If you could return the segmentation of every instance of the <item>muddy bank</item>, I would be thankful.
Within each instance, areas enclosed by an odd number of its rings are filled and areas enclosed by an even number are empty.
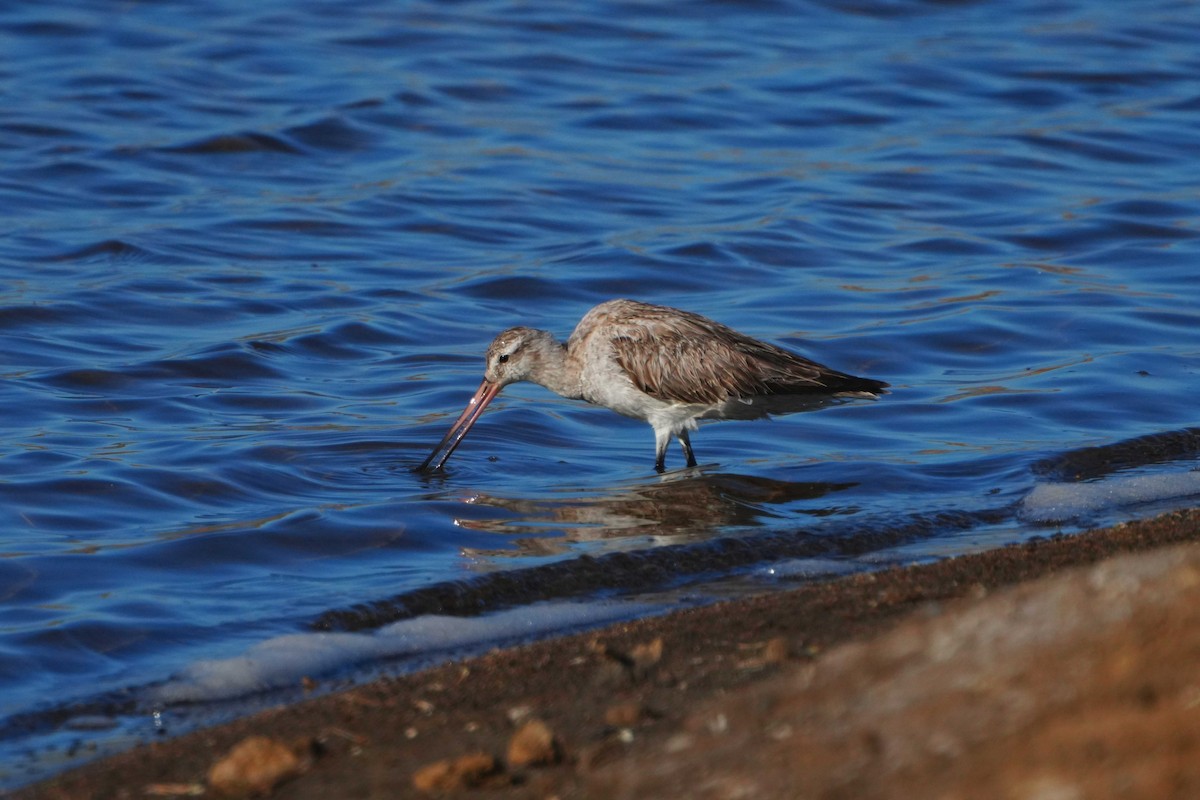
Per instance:
[[[259,791],[281,798],[389,798],[450,792],[490,798],[558,797],[1193,797],[1200,791],[1200,543],[1200,511],[1193,510],[1070,537],[1057,537],[932,564],[863,575],[520,647],[315,699],[122,754],[15,793],[21,799],[218,795],[209,770],[247,737],[267,737],[239,752],[261,751],[263,763],[224,765],[233,792]]]

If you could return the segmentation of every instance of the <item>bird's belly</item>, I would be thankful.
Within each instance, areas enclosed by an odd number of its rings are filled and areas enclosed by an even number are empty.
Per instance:
[[[593,404],[605,407],[624,416],[647,421],[653,416],[669,408],[671,404],[663,402],[638,390],[631,384],[610,383],[605,385],[592,387],[584,395],[584,399]]]

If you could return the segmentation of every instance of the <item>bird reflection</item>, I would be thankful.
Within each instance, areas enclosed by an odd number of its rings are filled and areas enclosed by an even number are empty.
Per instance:
[[[783,505],[813,500],[854,487],[856,483],[796,482],[728,473],[706,473],[697,468],[666,476],[658,482],[625,486],[592,496],[577,496],[559,501],[541,499],[533,500],[476,494],[466,499],[469,504],[501,509],[516,515],[505,519],[456,519],[457,526],[519,537],[506,543],[517,549],[491,550],[471,549],[471,556],[546,556],[566,551],[572,543],[612,541],[615,550],[627,547],[629,537],[643,537],[675,543],[704,538],[729,527],[759,525],[764,518],[785,516]],[[787,508],[786,514],[802,513],[823,516],[847,511],[846,506],[825,506],[818,508]]]

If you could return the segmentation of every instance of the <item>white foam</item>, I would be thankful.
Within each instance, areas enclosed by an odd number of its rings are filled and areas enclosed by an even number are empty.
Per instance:
[[[647,614],[658,608],[647,604],[553,602],[519,608],[481,617],[426,616],[394,623],[371,633],[311,633],[282,635],[255,645],[238,657],[197,661],[189,665],[168,682],[151,690],[151,701],[165,704],[224,700],[298,683],[303,676],[311,677],[373,659],[450,650],[488,642],[511,640]]]
[[[1021,513],[1024,518],[1037,522],[1058,522],[1071,520],[1111,508],[1166,500],[1200,494],[1200,471],[1121,477],[1094,482],[1039,483],[1022,501]]]

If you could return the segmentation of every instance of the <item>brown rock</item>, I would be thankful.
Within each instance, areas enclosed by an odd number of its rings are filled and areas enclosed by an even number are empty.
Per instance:
[[[645,672],[660,662],[662,658],[664,645],[661,637],[657,637],[652,641],[635,646],[630,653],[635,669]]]
[[[303,740],[291,746],[279,740],[263,736],[251,736],[241,741],[211,767],[208,773],[208,784],[219,793],[231,796],[259,796],[269,794],[278,785],[307,771],[312,763],[312,740]]]
[[[779,664],[787,661],[790,657],[791,652],[788,640],[784,637],[774,637],[767,642],[762,656],[763,660],[766,664]]]
[[[142,792],[144,796],[151,797],[196,797],[203,796],[206,788],[200,783],[155,783],[144,786]]]
[[[606,725],[614,727],[631,727],[644,720],[651,718],[653,714],[645,704],[637,701],[630,701],[609,706],[606,710],[604,716]]]
[[[755,650],[758,654],[751,658],[740,661],[737,665],[740,670],[761,670],[765,668],[782,664],[788,661],[791,655],[790,645],[785,637],[775,637],[765,642],[746,645],[745,649]]]
[[[561,748],[552,730],[540,719],[531,719],[523,724],[512,737],[508,745],[507,759],[510,766],[518,768],[529,766],[554,764],[561,760],[562,755]]]
[[[609,660],[609,664],[619,665],[620,676],[637,684],[647,679],[662,659],[664,650],[664,645],[661,636],[633,647],[627,653],[615,647],[597,641],[592,644],[593,651]],[[612,682],[614,675],[609,672],[602,672],[600,677],[606,682]]]
[[[502,767],[494,756],[483,753],[473,753],[453,759],[444,759],[427,765],[416,772],[412,780],[414,787],[420,791],[429,793],[455,791],[480,786],[502,772]]]

